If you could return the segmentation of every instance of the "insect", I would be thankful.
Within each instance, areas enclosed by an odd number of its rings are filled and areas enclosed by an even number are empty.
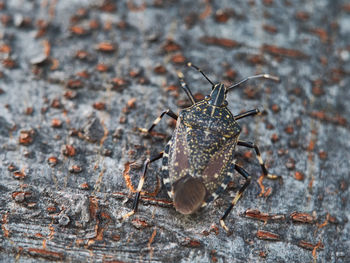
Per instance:
[[[227,107],[226,95],[229,91],[250,79],[262,78],[279,81],[278,77],[267,74],[254,75],[244,79],[239,82],[228,87],[221,83],[213,83],[201,69],[189,62],[188,66],[197,70],[207,79],[212,86],[211,93],[203,100],[196,102],[192,93],[185,81],[182,72],[178,73],[179,80],[183,89],[192,103],[190,107],[181,110],[179,116],[169,109],[162,112],[149,129],[139,129],[143,132],[150,133],[153,129],[166,114],[177,121],[176,127],[170,140],[163,151],[153,158],[147,160],[144,164],[143,172],[138,185],[132,211],[122,217],[126,218],[134,214],[137,210],[141,191],[146,178],[147,169],[150,163],[162,158],[161,178],[169,196],[173,201],[174,209],[183,214],[192,214],[200,208],[205,206],[220,196],[234,176],[235,170],[245,178],[245,182],[229,205],[220,220],[221,225],[226,231],[230,231],[224,221],[251,181],[251,177],[245,169],[235,163],[235,153],[237,145],[254,149],[264,177],[271,179],[277,179],[281,177],[269,173],[261,157],[260,151],[257,145],[251,142],[240,140],[241,126],[236,122],[240,119],[258,114],[260,110],[254,109],[234,116]]]

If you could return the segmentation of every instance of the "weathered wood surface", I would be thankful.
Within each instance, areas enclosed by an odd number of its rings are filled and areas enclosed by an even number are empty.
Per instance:
[[[1,0],[0,5],[0,169],[1,262],[68,261],[181,262],[349,262],[350,255],[349,198],[349,129],[350,7],[345,1],[183,1],[150,0],[146,1],[39,1]],[[229,236],[219,227],[218,220],[242,182],[238,176],[231,190],[216,202],[194,216],[182,216],[172,208],[163,188],[157,196],[143,199],[138,214],[122,223],[118,217],[131,210],[132,196],[122,173],[130,162],[133,185],[137,183],[141,165],[147,156],[161,151],[173,129],[173,122],[165,119],[155,130],[160,133],[156,138],[142,137],[134,128],[138,126],[148,127],[163,109],[170,108],[176,111],[187,104],[186,97],[179,87],[176,72],[182,70],[192,90],[198,98],[210,92],[210,86],[198,72],[185,68],[184,62],[189,60],[202,67],[213,80],[222,80],[228,84],[255,73],[266,72],[281,76],[281,84],[255,80],[228,95],[229,108],[235,113],[259,107],[265,113],[261,116],[240,121],[243,128],[242,138],[258,142],[271,171],[284,177],[283,185],[265,180],[264,185],[273,189],[269,197],[259,197],[260,189],[257,181],[260,169],[254,155],[242,148],[240,161],[253,176],[253,182],[226,221],[233,234]],[[152,193],[160,163],[151,166],[145,190]],[[257,211],[271,215],[259,215]]]

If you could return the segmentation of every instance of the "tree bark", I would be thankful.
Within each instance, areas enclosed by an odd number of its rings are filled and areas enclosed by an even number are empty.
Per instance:
[[[346,262],[350,259],[349,195],[349,102],[350,42],[349,25],[350,6],[344,1],[319,0],[314,2],[276,1],[185,1],[26,1],[0,1],[0,193],[1,240],[0,261],[7,262],[67,261],[74,262]],[[283,177],[283,183],[266,179],[260,183],[261,168],[253,150],[237,147],[237,162],[252,175],[252,182],[226,219],[230,234],[220,227],[219,220],[244,181],[239,174],[226,191],[214,202],[189,217],[175,211],[165,189],[156,182],[160,174],[161,160],[150,165],[137,213],[123,221],[121,217],[130,211],[144,161],[162,151],[174,130],[175,121],[165,115],[151,136],[143,136],[137,128],[148,128],[161,112],[169,108],[176,113],[191,104],[178,81],[177,72],[181,70],[197,102],[211,92],[211,85],[200,73],[186,67],[187,60],[201,67],[211,80],[229,85],[251,75],[267,73],[281,77],[281,83],[265,80],[252,80],[227,94],[228,108],[235,114],[258,108],[262,114],[238,120],[242,130],[240,139],[257,143],[270,172]]]

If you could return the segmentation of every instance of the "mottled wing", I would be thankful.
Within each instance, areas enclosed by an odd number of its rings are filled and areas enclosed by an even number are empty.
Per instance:
[[[189,150],[186,138],[187,134],[186,127],[182,125],[181,120],[178,120],[177,128],[174,135],[165,151],[166,152],[166,160],[168,171],[168,179],[164,179],[164,169],[163,170],[163,182],[168,183],[168,187],[171,186],[170,192],[168,191],[169,196],[173,199],[176,210],[183,214],[190,214],[196,211],[202,204],[206,195],[206,190],[202,180],[193,176],[193,170],[190,165],[189,158]],[[162,167],[164,168],[164,162]]]
[[[207,190],[206,203],[210,202],[217,198],[226,188],[228,184],[232,179],[234,173],[230,169],[234,160],[234,150],[238,139],[234,138],[229,140],[222,148],[216,152],[212,156],[208,162],[206,167],[203,171],[201,176],[202,176],[204,184]]]
[[[177,128],[174,135],[172,139],[172,146],[169,153],[169,172],[172,176],[172,182],[176,181],[187,174],[191,172],[189,160],[189,151],[186,138],[186,128],[181,123],[179,119]]]
[[[167,190],[169,197],[173,198],[174,193],[171,187],[178,180],[183,176],[183,171],[187,171],[189,168],[188,151],[186,142],[185,137],[185,133],[183,125],[182,126],[180,117],[177,122],[177,126],[171,139],[165,148],[163,156],[162,165],[162,175],[163,183]]]

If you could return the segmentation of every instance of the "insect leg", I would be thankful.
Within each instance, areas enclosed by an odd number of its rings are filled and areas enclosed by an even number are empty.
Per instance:
[[[251,142],[241,141],[239,140],[236,145],[243,146],[250,148],[254,148],[255,152],[256,152],[256,156],[258,160],[262,170],[264,177],[266,177],[270,179],[282,179],[281,177],[276,175],[270,174],[265,166],[264,162],[261,157],[260,151],[257,145]]]
[[[242,195],[244,191],[248,186],[249,185],[251,180],[251,176],[241,167],[236,164],[234,164],[234,166],[235,170],[243,176],[246,180],[242,187],[239,190],[234,198],[231,202],[230,206],[227,208],[223,216],[221,217],[220,222],[221,226],[228,232],[229,232],[229,230],[224,221],[230,212]]]
[[[158,124],[165,114],[171,117],[176,120],[177,120],[178,117],[172,110],[168,109],[164,111],[160,114],[160,116],[156,118],[156,119],[153,123],[151,127],[148,129],[143,128],[139,128],[140,131],[143,132],[150,133],[157,124]]]
[[[252,116],[256,115],[260,113],[259,109],[253,109],[255,110],[251,110],[240,114],[234,116],[235,121],[236,120],[250,116]]]
[[[195,104],[195,100],[192,93],[189,88],[185,81],[184,80],[184,76],[182,72],[178,72],[178,77],[182,88],[186,93],[190,100],[191,100],[192,104]]]
[[[163,157],[163,152],[160,152],[157,156],[151,159],[147,159],[144,164],[143,171],[143,173],[139,181],[139,183],[137,189],[136,195],[133,202],[133,210],[125,215],[121,218],[125,219],[133,215],[137,211],[140,197],[141,191],[146,178],[146,174],[148,166],[151,163],[158,160]]]

